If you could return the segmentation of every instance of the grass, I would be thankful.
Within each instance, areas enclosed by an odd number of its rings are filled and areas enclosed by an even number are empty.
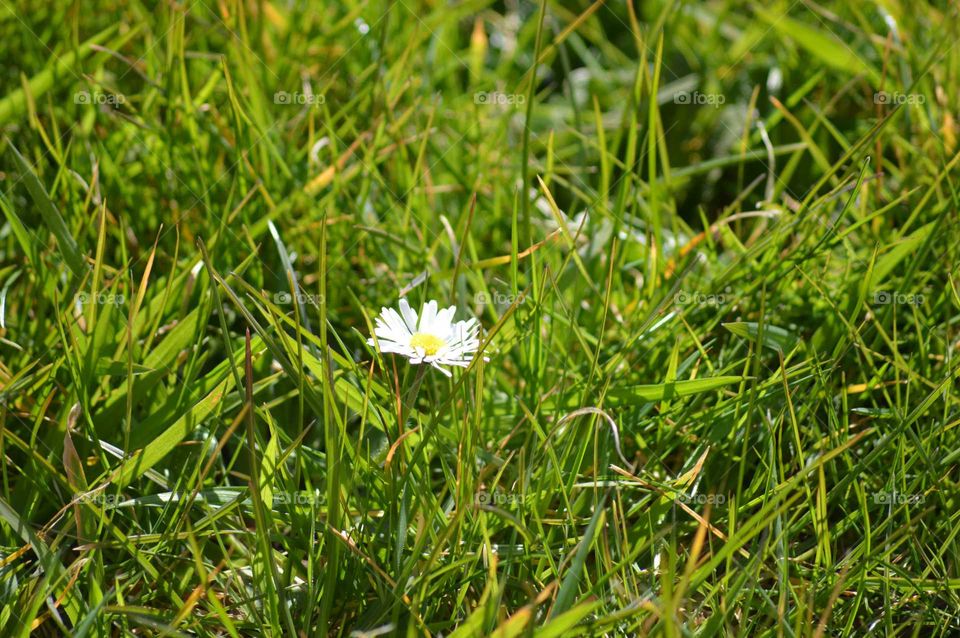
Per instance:
[[[960,415],[956,391],[960,279],[957,8],[946,4],[683,2],[286,2],[105,0],[101,3],[0,1],[0,127],[0,633],[11,636],[602,636],[948,636],[960,634]],[[432,298],[482,322],[484,356],[450,378],[367,346],[376,315],[402,295],[416,307]]]

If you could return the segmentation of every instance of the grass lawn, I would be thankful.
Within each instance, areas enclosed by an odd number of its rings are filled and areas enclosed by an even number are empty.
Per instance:
[[[490,2],[235,0],[0,0],[0,568],[0,636],[518,636],[960,636],[960,143],[960,8],[954,3],[706,0]]]

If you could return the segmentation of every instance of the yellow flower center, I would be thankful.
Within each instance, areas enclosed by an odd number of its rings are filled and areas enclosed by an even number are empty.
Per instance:
[[[422,348],[427,356],[434,356],[445,344],[444,340],[432,334],[417,332],[412,335],[410,341],[410,346],[414,348]]]

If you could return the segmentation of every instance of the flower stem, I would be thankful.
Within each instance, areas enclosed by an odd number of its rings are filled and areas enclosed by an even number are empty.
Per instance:
[[[399,430],[399,434],[402,435],[404,431],[404,427],[409,410],[413,408],[423,379],[426,374],[428,365],[420,365],[412,384],[403,396],[401,400]]]

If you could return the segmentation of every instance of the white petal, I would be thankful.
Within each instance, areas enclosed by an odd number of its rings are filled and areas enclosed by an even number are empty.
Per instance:
[[[409,304],[405,298],[401,298],[399,303],[400,307],[400,310],[407,328],[412,333],[417,332],[418,321],[416,312],[412,310]]]
[[[399,330],[388,326],[380,325],[375,329],[374,334],[381,340],[385,339],[404,343],[409,341],[410,336],[405,329]]]
[[[422,309],[418,326],[418,331],[433,334],[439,334],[435,331],[434,327],[437,314],[437,302],[433,300],[427,302]]]
[[[446,338],[450,336],[452,331],[452,320],[456,310],[456,306],[449,306],[451,307],[439,311],[434,326],[435,334],[442,335]]]
[[[390,327],[391,331],[398,335],[402,334],[408,337],[412,334],[402,317],[394,310],[390,317]]]
[[[415,355],[414,351],[409,348],[406,344],[389,341],[380,341],[380,349],[381,353],[391,353],[400,354],[406,356],[410,356]]]
[[[438,370],[444,374],[448,377],[452,377],[452,373],[449,371],[440,366],[437,362],[432,362],[431,365]]]
[[[409,339],[410,334],[398,313],[394,310],[385,308],[377,319],[376,324],[375,333],[379,339],[388,339],[400,342],[403,342]]]

